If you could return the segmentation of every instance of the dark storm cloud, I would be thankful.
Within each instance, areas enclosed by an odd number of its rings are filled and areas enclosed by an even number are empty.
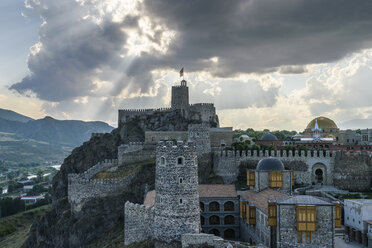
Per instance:
[[[39,31],[42,46],[40,52],[29,56],[28,64],[31,74],[10,88],[22,93],[32,91],[40,98],[52,101],[59,101],[80,96],[90,96],[95,88],[94,79],[106,76],[106,80],[115,82],[115,86],[112,95],[117,95],[125,88],[130,88],[132,92],[147,92],[153,82],[151,71],[157,69],[185,67],[187,72],[209,71],[214,77],[233,77],[242,73],[261,73],[277,71],[281,73],[304,73],[306,64],[321,63],[337,60],[352,52],[372,47],[372,1],[320,0],[243,0],[230,1],[222,0],[178,0],[145,0],[138,10],[140,15],[130,14],[120,23],[113,23],[111,14],[107,14],[99,25],[90,19],[82,18],[98,10],[93,8],[94,1],[79,4],[72,0],[61,1],[35,0],[28,0],[29,5],[46,21]],[[158,45],[163,32],[168,29],[177,32],[165,54],[153,51],[143,52],[135,59],[127,57],[124,47],[127,41],[127,33],[122,28],[139,29],[139,19],[146,16],[152,23],[152,27],[161,26],[149,40]],[[268,102],[259,103],[264,106],[272,105],[272,90],[264,91],[258,90]],[[106,67],[120,75],[114,79],[107,76]],[[217,56],[218,61],[209,60]]]
[[[286,0],[266,0],[236,1],[214,0],[195,1],[183,0],[179,1],[163,0],[146,0],[145,5],[148,14],[158,21],[165,24],[170,28],[178,32],[177,40],[173,42],[167,55],[159,59],[159,63],[171,66],[181,60],[187,69],[192,71],[209,70],[213,75],[222,77],[233,76],[240,73],[261,72],[270,72],[283,65],[303,65],[333,61],[341,58],[349,53],[372,46],[372,1],[335,1],[314,0],[310,1]],[[219,57],[219,63],[214,63],[206,60],[212,57]],[[287,74],[287,69],[297,69],[301,67],[286,67],[282,72]],[[302,70],[293,70],[289,73],[302,73]]]

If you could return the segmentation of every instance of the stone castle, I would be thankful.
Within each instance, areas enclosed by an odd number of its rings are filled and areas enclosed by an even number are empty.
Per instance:
[[[184,79],[179,86],[172,86],[171,108],[159,109],[127,110],[119,110],[118,125],[128,131],[120,134],[124,143],[119,146],[117,158],[111,158],[95,165],[82,174],[68,174],[68,199],[74,212],[79,212],[85,201],[91,198],[103,196],[126,187],[136,174],[135,164],[151,162],[156,164],[155,183],[155,192],[153,196],[153,204],[141,205],[127,202],[124,209],[125,221],[124,227],[125,245],[147,239],[154,239],[168,243],[179,240],[185,248],[190,244],[197,244],[195,240],[204,241],[217,247],[228,247],[228,241],[211,236],[201,234],[201,223],[198,184],[198,160],[202,157],[207,158],[211,166],[211,176],[216,176],[222,179],[224,184],[230,184],[246,176],[246,171],[255,169],[260,160],[271,157],[281,161],[288,172],[288,177],[293,184],[307,186],[318,184],[333,186],[348,190],[369,190],[371,186],[372,162],[371,154],[365,152],[307,151],[295,152],[283,150],[259,151],[255,150],[239,151],[230,150],[233,142],[233,133],[232,128],[220,128],[214,105],[205,103],[197,104],[189,104],[189,99],[187,83]],[[133,136],[128,135],[134,123],[138,123],[139,135]],[[96,175],[121,175],[119,171],[131,172],[124,177],[101,177]],[[292,195],[292,185],[284,192]],[[182,119],[179,123],[173,121],[169,117]],[[160,123],[173,122],[165,126]]]

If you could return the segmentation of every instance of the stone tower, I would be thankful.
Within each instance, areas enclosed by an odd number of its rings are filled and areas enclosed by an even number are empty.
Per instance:
[[[171,108],[176,109],[185,109],[189,108],[189,91],[187,86],[187,82],[185,80],[181,80],[181,85],[177,86],[172,86],[172,91]]]
[[[198,156],[202,155],[203,153],[207,153],[211,151],[210,132],[210,126],[206,123],[202,123],[204,124],[189,124],[188,127],[188,139],[193,142],[194,142],[196,147]]]
[[[154,228],[154,238],[161,241],[169,242],[177,240],[180,241],[182,234],[191,233],[195,234],[200,232],[200,213],[198,187],[198,169],[196,148],[192,142],[184,143],[180,141],[175,144],[171,141],[167,141],[166,143],[162,142],[158,145],[156,152],[156,166],[155,189],[156,194],[155,199]]]

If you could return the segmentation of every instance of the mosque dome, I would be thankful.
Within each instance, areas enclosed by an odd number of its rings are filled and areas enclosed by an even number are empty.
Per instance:
[[[338,129],[338,128],[334,121],[326,117],[321,116],[319,117],[318,117],[309,122],[309,123],[306,128],[310,130],[315,127],[315,123],[317,119],[317,122],[319,127],[324,130],[325,129]]]
[[[265,141],[271,141],[278,140],[278,138],[274,135],[270,133],[267,133],[263,135],[262,136],[260,140]]]
[[[261,159],[258,163],[256,169],[256,171],[272,171],[276,172],[285,170],[284,169],[284,166],[282,162],[279,159],[271,157],[266,157],[268,158]]]

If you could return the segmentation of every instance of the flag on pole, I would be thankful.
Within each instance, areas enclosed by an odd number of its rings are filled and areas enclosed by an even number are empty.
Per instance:
[[[180,77],[183,77],[184,68],[183,67],[180,71]]]

